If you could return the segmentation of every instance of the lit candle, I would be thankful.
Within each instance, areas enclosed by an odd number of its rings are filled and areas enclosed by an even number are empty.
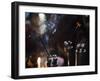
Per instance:
[[[39,56],[37,60],[38,68],[42,67],[41,66],[41,58]]]

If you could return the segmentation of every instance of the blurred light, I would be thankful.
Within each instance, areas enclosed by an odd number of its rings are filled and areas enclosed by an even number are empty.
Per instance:
[[[80,44],[77,44],[77,47],[80,47]]]
[[[41,13],[39,15],[39,24],[40,28],[39,31],[40,29],[40,34],[43,35],[46,31],[46,23],[45,25],[46,18],[45,14]]]
[[[83,52],[84,52],[85,54],[86,50],[85,48]]]
[[[85,43],[83,43],[82,42],[81,47],[85,47]]]
[[[37,62],[38,68],[42,67],[41,66],[41,59],[42,58],[38,57]]]
[[[64,41],[64,45],[67,46],[68,44],[68,42],[66,41]]]

